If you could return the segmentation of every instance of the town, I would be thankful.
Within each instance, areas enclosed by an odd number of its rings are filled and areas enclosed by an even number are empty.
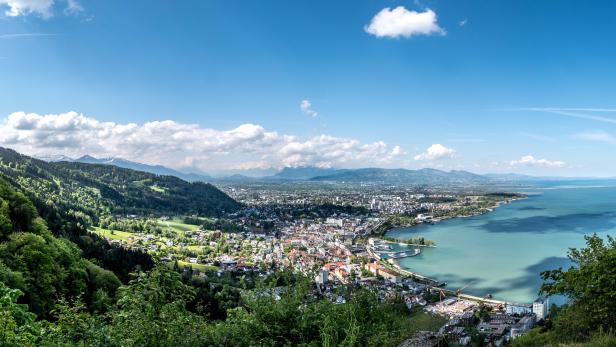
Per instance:
[[[284,186],[271,186],[258,184],[223,188],[231,195],[246,206],[243,210],[220,219],[208,219],[195,216],[171,217],[116,216],[104,221],[94,231],[115,244],[147,251],[162,261],[172,263],[195,276],[253,273],[265,275],[279,269],[290,269],[299,274],[313,279],[315,292],[337,303],[345,303],[350,292],[339,288],[366,288],[378,294],[379,300],[402,300],[410,311],[419,310],[444,318],[446,322],[437,333],[424,332],[413,337],[424,345],[445,340],[464,346],[477,336],[487,342],[497,345],[522,335],[547,316],[548,302],[541,299],[532,304],[518,304],[467,295],[460,290],[454,291],[446,289],[446,284],[399,267],[399,259],[419,255],[424,247],[439,247],[427,239],[393,240],[383,235],[387,228],[438,222],[444,218],[461,217],[488,212],[523,195],[457,191],[428,191],[424,189],[369,186],[353,189],[319,185],[290,189]]]

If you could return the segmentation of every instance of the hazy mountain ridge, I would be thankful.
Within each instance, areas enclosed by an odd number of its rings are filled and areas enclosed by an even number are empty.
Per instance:
[[[268,177],[269,178],[277,179],[296,180],[302,180],[311,179],[318,176],[322,176],[334,174],[346,170],[342,169],[327,168],[311,167],[285,167],[279,172],[272,176]]]
[[[536,182],[543,181],[588,180],[597,179],[590,177],[555,177],[535,176],[512,173],[497,173],[477,174],[462,170],[453,170],[449,171],[427,168],[415,170],[407,169],[364,168],[355,169],[333,168],[324,168],[308,166],[296,167],[285,167],[273,175],[261,176],[245,175],[240,172],[212,176],[206,173],[192,173],[174,169],[161,165],[149,165],[116,157],[106,158],[98,158],[88,155],[75,159],[62,155],[37,158],[49,162],[69,162],[108,165],[155,174],[161,176],[173,176],[189,182],[252,182],[264,180],[269,181],[300,181],[323,182],[353,182],[416,185],[455,184],[474,184]]]
[[[401,184],[420,185],[447,184],[473,184],[488,183],[492,181],[489,178],[466,171],[449,171],[449,172],[433,169],[421,169],[417,170],[397,169],[370,168],[356,169],[313,169],[312,171],[305,168],[298,168],[299,174],[295,176],[303,177],[302,179],[318,182],[341,182]],[[294,169],[285,169],[286,177],[294,177],[292,173]],[[313,173],[312,177],[301,176],[301,173]]]

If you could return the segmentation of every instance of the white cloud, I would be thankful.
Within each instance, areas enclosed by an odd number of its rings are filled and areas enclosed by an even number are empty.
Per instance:
[[[8,7],[5,12],[5,15],[9,17],[14,17],[32,15],[37,15],[45,19],[47,19],[53,16],[53,7],[57,1],[53,0],[0,0],[0,6],[3,5]],[[65,0],[66,6],[64,10],[64,14],[69,15],[75,15],[83,11],[82,5],[76,0]]]
[[[405,153],[399,145],[396,145],[392,150],[391,154],[395,156],[401,155]]]
[[[67,5],[64,11],[65,15],[76,15],[84,11],[84,9],[80,3],[76,0],[67,0]]]
[[[318,114],[313,108],[312,110],[312,105],[310,101],[308,100],[302,100],[300,104],[300,108],[303,113],[313,118],[317,116]]]
[[[462,20],[458,23],[460,27],[462,27],[466,25],[468,21],[468,19],[466,18]]]
[[[398,38],[402,36],[407,38],[416,35],[433,35],[431,34],[445,35],[446,31],[439,26],[437,22],[437,16],[434,11],[427,9],[423,12],[410,11],[402,6],[398,6],[392,10],[391,8],[385,8],[375,15],[372,19],[369,25],[365,26],[364,30],[368,33],[380,37]]]
[[[66,155],[72,157],[88,154],[98,157],[120,157],[150,164],[161,164],[176,168],[196,168],[206,171],[215,171],[247,169],[280,168],[286,166],[355,167],[394,165],[404,153],[399,146],[391,148],[383,142],[363,143],[353,139],[322,135],[306,138],[269,131],[257,124],[243,124],[231,130],[220,130],[205,128],[195,124],[184,124],[168,120],[147,122],[143,124],[102,122],[75,112],[59,114],[41,115],[33,113],[16,112],[9,115],[0,125],[0,146],[10,147],[29,155],[40,156]]]
[[[565,166],[565,162],[561,161],[552,161],[545,159],[537,159],[533,157],[535,156],[530,155],[526,155],[517,160],[510,161],[510,166],[514,167],[519,166],[535,167],[548,168],[560,168]]]
[[[606,132],[602,131],[586,131],[588,132],[584,132],[576,134],[572,137],[583,140],[599,142],[616,143],[616,138],[612,135]]]
[[[426,151],[414,157],[415,161],[426,161],[442,159],[447,158],[451,158],[455,155],[456,151],[452,149],[446,147],[440,144],[432,144]]]
[[[44,18],[48,18],[52,16],[52,12],[51,9],[54,3],[54,0],[0,0],[0,4],[7,6],[9,8],[5,11],[5,15],[10,17],[14,17],[32,14],[36,14]]]

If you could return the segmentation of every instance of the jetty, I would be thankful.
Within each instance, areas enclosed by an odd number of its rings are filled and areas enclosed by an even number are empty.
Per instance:
[[[399,263],[391,261],[390,263],[395,270],[396,271],[401,274],[419,281],[424,283],[429,286],[431,290],[441,291],[447,295],[456,296],[462,299],[470,300],[475,302],[484,303],[496,305],[501,305],[512,304],[507,301],[461,293],[457,291],[452,290],[443,288],[443,284],[435,279],[424,276],[407,270],[400,267]]]

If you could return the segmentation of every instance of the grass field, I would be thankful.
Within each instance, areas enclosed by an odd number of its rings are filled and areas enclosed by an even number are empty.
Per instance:
[[[206,271],[214,271],[218,270],[218,267],[210,265],[200,264],[194,264],[187,262],[179,260],[178,265],[183,268],[186,267],[192,266],[192,268],[203,272]]]
[[[95,233],[103,237],[108,238],[113,240],[126,241],[127,241],[129,236],[135,236],[135,234],[128,232],[105,229],[97,227],[92,227],[91,226],[90,231]]]
[[[194,231],[199,230],[200,226],[182,223],[180,220],[175,219],[173,220],[164,221],[162,220],[157,220],[157,225],[166,230],[170,230],[176,233],[183,234],[187,231]]]
[[[156,186],[158,185],[152,185],[154,186],[150,186],[149,188],[154,191],[162,194],[166,193],[166,189],[162,187]]]

